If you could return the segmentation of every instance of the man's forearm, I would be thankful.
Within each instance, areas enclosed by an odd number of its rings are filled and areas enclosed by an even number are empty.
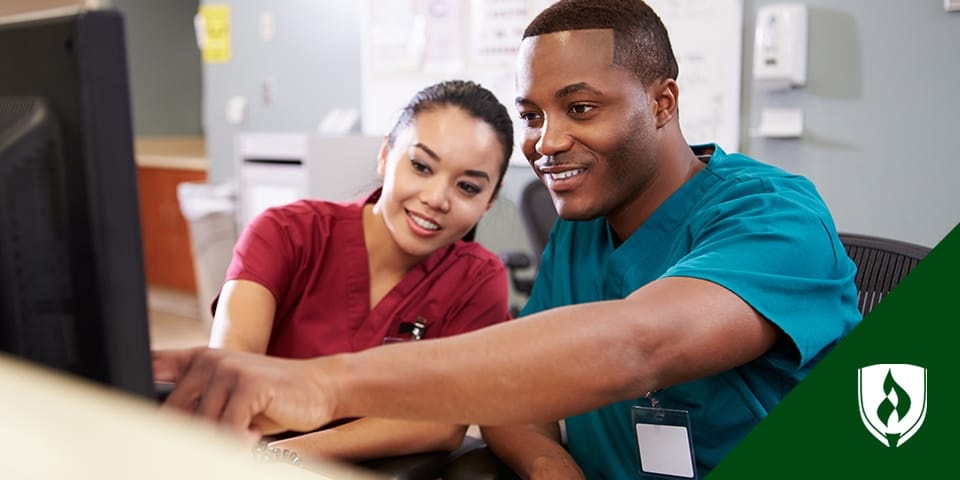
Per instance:
[[[318,367],[335,380],[335,416],[373,416],[430,420],[461,424],[500,424],[541,423],[600,406],[630,395],[632,389],[641,388],[634,381],[639,368],[636,350],[624,330],[625,318],[618,318],[611,301],[592,305],[588,311],[592,317],[588,323],[580,315],[586,304],[509,322],[455,337],[386,346],[354,354],[316,360]]]
[[[653,282],[624,299],[574,305],[555,309],[460,336],[387,346],[337,358],[314,366],[320,374],[333,378],[331,411],[337,416],[376,416],[440,421],[445,423],[494,425],[544,423],[644,394],[655,389],[721,372],[759,357],[777,341],[777,330],[739,297],[717,284],[692,278],[668,278]]]

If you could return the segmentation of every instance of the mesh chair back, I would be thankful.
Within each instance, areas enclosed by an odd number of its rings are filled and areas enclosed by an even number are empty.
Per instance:
[[[885,238],[846,233],[840,233],[839,238],[844,245],[849,256],[857,266],[855,281],[858,291],[858,307],[864,316],[872,310],[926,255],[930,249],[923,246]]]

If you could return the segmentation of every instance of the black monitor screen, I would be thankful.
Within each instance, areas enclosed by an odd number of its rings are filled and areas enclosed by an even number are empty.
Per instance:
[[[93,9],[50,18],[26,19],[0,18],[0,276],[0,351],[145,397],[153,396],[145,286],[123,20],[118,11]]]

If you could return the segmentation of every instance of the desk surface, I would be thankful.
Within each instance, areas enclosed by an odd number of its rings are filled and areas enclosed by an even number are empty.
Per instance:
[[[59,478],[100,480],[121,479],[199,479],[228,478],[232,480],[261,479],[277,480],[294,479],[316,480],[320,478],[362,480],[374,480],[384,478],[351,467],[330,463],[313,463],[300,467],[279,463],[261,463],[256,461],[247,445],[207,424],[195,423],[178,414],[159,410],[156,405],[140,400],[0,354],[0,383],[3,393],[0,397],[0,423],[3,433],[0,437],[0,471],[4,478],[40,479]]]

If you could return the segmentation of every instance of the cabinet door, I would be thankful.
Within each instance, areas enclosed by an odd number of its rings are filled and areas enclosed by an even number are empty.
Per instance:
[[[206,182],[206,171],[145,167],[138,167],[138,175],[144,260],[148,285],[164,287],[193,293],[197,291],[187,223],[181,212],[176,193],[177,185],[182,182]]]

